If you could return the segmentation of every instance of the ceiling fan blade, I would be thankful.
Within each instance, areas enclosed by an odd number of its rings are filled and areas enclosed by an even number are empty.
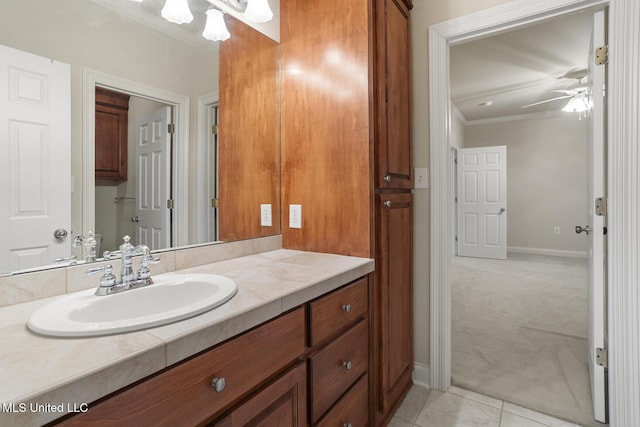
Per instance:
[[[567,95],[573,96],[578,92],[575,90],[569,89],[567,90],[558,89],[554,90],[551,90],[551,92],[563,93]]]
[[[525,105],[520,108],[526,108],[554,101],[562,99],[570,98],[573,96],[571,95],[564,95],[566,96],[562,96],[545,100],[538,102]]]

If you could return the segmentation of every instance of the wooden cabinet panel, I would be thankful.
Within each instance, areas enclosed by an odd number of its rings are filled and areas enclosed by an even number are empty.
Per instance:
[[[378,259],[382,261],[377,265],[377,281],[380,316],[379,320],[380,340],[379,346],[380,358],[379,374],[382,386],[382,403],[384,409],[388,409],[407,388],[405,383],[413,368],[412,329],[412,200],[412,194],[404,193],[402,194],[379,194],[379,254]]]
[[[368,384],[369,382],[368,375],[364,374],[357,382],[347,393],[327,414],[317,425],[317,427],[342,427],[350,425],[353,427],[364,427],[369,425],[369,389]]]
[[[369,3],[364,0],[325,0],[319,1],[287,0],[281,2],[282,102],[282,136],[283,246],[287,248],[366,257],[371,255],[373,165],[370,142],[371,134],[369,99]],[[302,229],[289,228],[288,204],[302,204]]]
[[[96,88],[95,99],[95,175],[96,179],[106,179],[122,181],[127,181],[128,149],[128,111],[129,95],[127,95],[101,88]]]
[[[225,18],[231,34],[230,38],[219,45],[219,119],[218,148],[219,240],[229,241],[280,234],[280,129],[279,44],[227,14]],[[271,204],[273,221],[270,227],[261,225],[260,204]]]
[[[309,308],[310,324],[310,345],[314,346],[333,335],[359,318],[366,317],[368,312],[368,278],[363,278],[352,284],[338,290],[311,303]]]
[[[161,426],[194,425],[209,421],[222,411],[227,409],[238,400],[303,354],[305,347],[305,309],[300,308],[168,370],[91,407],[88,412],[66,420],[62,425],[83,426],[92,423],[103,425],[146,425]],[[219,393],[212,387],[212,378],[226,378],[226,387]]]
[[[369,361],[368,356],[368,330],[367,323],[364,319],[347,332],[310,357],[310,374],[311,392],[310,400],[311,406],[310,411],[312,423],[317,421],[324,413],[368,368]]]
[[[235,409],[224,419],[212,425],[219,427],[239,427],[248,425],[270,427],[301,427],[306,426],[306,371],[304,363],[300,363],[266,387],[253,397]]]
[[[378,114],[376,146],[377,166],[377,187],[384,188],[410,189],[412,184],[411,103],[411,77],[410,14],[406,4],[401,0],[376,0],[377,38],[377,75],[378,89],[377,110]]]

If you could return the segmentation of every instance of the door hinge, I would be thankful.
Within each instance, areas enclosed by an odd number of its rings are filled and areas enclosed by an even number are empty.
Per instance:
[[[168,134],[174,134],[175,132],[175,124],[168,124],[167,130]]]
[[[608,205],[606,197],[599,197],[601,198],[596,198],[595,203],[595,214],[598,216],[607,216],[607,209]]]
[[[214,208],[218,208],[219,206],[219,204],[218,199],[214,198],[212,198],[211,201],[211,207]]]
[[[458,237],[456,234],[455,239],[456,243],[458,241]]]
[[[597,65],[601,65],[608,64],[608,45],[606,45],[596,48],[595,53],[595,64]]]
[[[219,131],[219,125],[212,125],[212,131],[211,129],[212,134],[217,135],[218,135]]]
[[[596,348],[596,364],[605,368],[608,368],[608,353],[607,349],[601,348]]]
[[[173,209],[174,207],[174,200],[172,199],[168,199],[167,202],[167,209]]]

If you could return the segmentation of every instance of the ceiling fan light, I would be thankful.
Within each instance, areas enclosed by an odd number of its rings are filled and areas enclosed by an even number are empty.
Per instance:
[[[267,22],[273,18],[273,14],[269,6],[268,0],[248,0],[248,2],[244,14],[246,18],[254,22]]]
[[[193,20],[193,16],[190,10],[188,5],[187,0],[166,0],[165,4],[161,12],[161,16],[168,21],[174,23],[178,24],[189,23]]]
[[[222,41],[226,40],[231,36],[226,26],[222,12],[216,9],[210,9],[206,11],[207,18],[204,30],[202,34],[206,39],[214,41]]]
[[[578,113],[582,113],[586,111],[590,108],[589,103],[585,97],[572,97],[566,105],[562,109],[562,111],[567,112]]]

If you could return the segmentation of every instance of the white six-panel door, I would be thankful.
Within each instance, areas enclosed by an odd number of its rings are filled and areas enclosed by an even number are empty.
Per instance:
[[[69,239],[55,239],[54,232],[57,228],[71,234],[70,225],[70,65],[0,45],[0,198],[0,273],[31,268],[52,263],[55,258],[68,257],[70,253]]]
[[[507,227],[507,217],[506,213],[507,203],[507,185],[506,146],[496,146],[494,147],[466,148],[458,150],[458,256],[506,259],[507,247],[506,231]]]
[[[145,244],[152,250],[170,247],[170,211],[167,206],[170,187],[170,135],[168,131],[168,125],[171,121],[171,107],[162,107],[139,120],[137,127],[136,155],[137,165],[136,215],[139,219],[137,230],[136,244]]]
[[[605,72],[604,65],[594,65],[594,48],[605,45],[605,20],[604,11],[594,13],[594,24],[588,64],[589,73],[588,84],[592,108],[588,117],[588,159],[589,163],[588,184],[588,219],[590,231],[588,237],[588,256],[589,346],[589,371],[595,419],[601,422],[607,422],[607,382],[605,368],[597,363],[596,348],[606,348],[605,273],[605,217],[597,214],[595,210],[595,199],[606,196],[605,178],[605,120],[604,116],[605,84]]]

